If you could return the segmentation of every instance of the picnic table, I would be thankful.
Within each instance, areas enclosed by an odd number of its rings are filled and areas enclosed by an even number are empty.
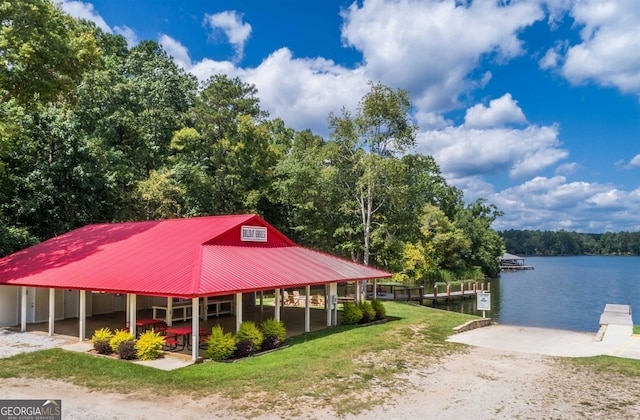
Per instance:
[[[184,349],[184,348],[191,349],[190,342],[190,337],[192,332],[192,328],[188,326],[183,327],[174,327],[166,329],[166,336],[168,337],[175,336],[177,341],[181,337],[182,344],[181,348]]]
[[[156,329],[156,327],[164,324],[164,321],[159,319],[151,318],[142,318],[140,319],[136,319],[136,331],[137,333],[139,328],[141,331],[139,332],[145,332],[149,330],[150,329]]]

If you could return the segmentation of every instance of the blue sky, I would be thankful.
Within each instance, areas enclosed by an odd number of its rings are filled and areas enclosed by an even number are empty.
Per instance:
[[[497,229],[569,230],[583,232],[640,231],[640,53],[640,2],[636,0],[528,0],[516,1],[383,0],[306,2],[286,0],[241,1],[97,0],[90,2],[62,1],[62,8],[71,15],[91,20],[106,31],[124,35],[131,47],[146,39],[158,41],[179,65],[202,81],[219,72],[255,85],[263,108],[297,130],[308,129],[327,137],[327,115],[344,107],[354,110],[371,81],[410,91],[415,119],[420,128],[415,152],[433,155],[449,183],[463,189],[467,202],[483,196],[506,214],[493,225]]]

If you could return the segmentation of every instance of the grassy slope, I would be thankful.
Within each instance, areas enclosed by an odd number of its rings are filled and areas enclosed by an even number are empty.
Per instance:
[[[162,396],[176,393],[198,395],[220,394],[238,401],[237,409],[269,410],[274,401],[295,401],[307,397],[338,402],[343,412],[356,412],[367,404],[375,403],[371,395],[360,401],[357,397],[369,389],[377,389],[376,396],[380,400],[403,385],[399,375],[409,367],[438,361],[439,356],[461,349],[461,345],[445,342],[454,327],[472,318],[471,316],[399,303],[385,303],[390,322],[364,327],[341,326],[299,336],[288,341],[289,347],[280,351],[242,360],[236,363],[206,363],[168,372],[117,360],[55,349],[23,354],[7,359],[0,360],[0,377],[21,377],[59,379],[98,390],[124,392],[145,390]],[[640,376],[640,361],[619,359],[610,356],[574,360],[577,364],[595,369],[614,369],[623,374]]]

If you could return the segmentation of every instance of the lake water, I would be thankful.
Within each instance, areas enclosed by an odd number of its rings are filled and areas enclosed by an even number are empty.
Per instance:
[[[501,273],[500,278],[491,281],[491,311],[486,315],[501,324],[543,327],[580,331],[595,332],[599,327],[599,319],[606,304],[631,304],[634,324],[640,324],[640,257],[623,257],[582,256],[578,257],[525,257],[525,265],[533,265],[536,269]],[[475,308],[475,301],[466,300],[448,305],[438,305],[442,308],[481,315]]]

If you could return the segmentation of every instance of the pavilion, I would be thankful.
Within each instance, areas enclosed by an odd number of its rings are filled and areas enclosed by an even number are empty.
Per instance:
[[[88,225],[53,238],[0,259],[0,314],[0,325],[20,325],[22,331],[26,331],[26,324],[47,317],[49,322],[49,334],[53,335],[55,319],[78,318],[80,342],[85,338],[86,316],[117,310],[118,306],[126,311],[129,328],[135,333],[138,304],[164,314],[169,325],[174,317],[191,320],[192,358],[197,359],[199,336],[199,320],[225,312],[236,314],[236,329],[242,321],[243,304],[255,303],[254,292],[273,291],[276,299],[274,318],[280,319],[280,291],[285,288],[306,287],[305,325],[308,332],[310,286],[325,286],[327,325],[335,325],[338,282],[373,280],[391,277],[391,273],[299,246],[256,214],[241,215],[211,216],[166,220]]]

